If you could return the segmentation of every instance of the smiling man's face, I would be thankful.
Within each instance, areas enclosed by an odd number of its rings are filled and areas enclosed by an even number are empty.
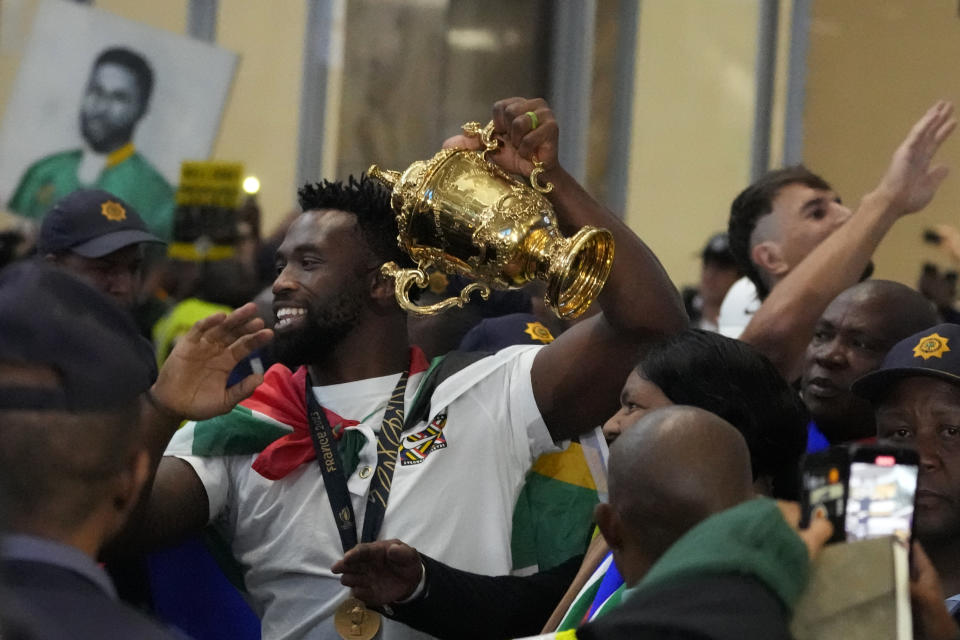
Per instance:
[[[370,298],[370,291],[366,277],[371,271],[369,264],[376,266],[372,255],[362,238],[354,214],[336,210],[306,211],[291,226],[277,253],[277,276],[273,286],[275,322],[275,345],[279,361],[288,366],[318,363],[330,354],[337,345],[358,323]]]

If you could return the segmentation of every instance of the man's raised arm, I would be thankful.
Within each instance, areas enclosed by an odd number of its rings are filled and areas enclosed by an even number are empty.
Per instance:
[[[529,177],[534,167],[532,161],[534,156],[544,164],[540,182],[550,181],[555,187],[547,196],[555,209],[561,231],[568,236],[586,224],[610,229],[615,239],[615,255],[612,271],[597,302],[601,312],[578,323],[537,354],[532,371],[533,390],[541,413],[554,439],[566,438],[590,430],[616,411],[620,387],[637,361],[640,348],[644,343],[684,329],[688,323],[679,295],[655,255],[624,223],[596,201],[558,164],[557,145],[559,128],[550,107],[541,99],[510,98],[494,105],[495,133],[504,145],[490,157],[507,171]],[[529,117],[526,112],[534,112],[536,119]]]
[[[792,381],[800,377],[804,352],[813,334],[815,323],[832,300],[843,291],[857,282],[883,237],[900,217],[920,210],[930,202],[947,173],[945,166],[931,166],[932,157],[956,126],[952,103],[941,101],[934,105],[914,126],[894,154],[886,173],[876,188],[864,196],[856,212],[849,220],[822,242],[780,282],[773,289],[739,338],[756,347],[770,359],[787,379]]]

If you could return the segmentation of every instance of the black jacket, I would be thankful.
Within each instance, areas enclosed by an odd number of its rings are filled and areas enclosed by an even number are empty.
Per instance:
[[[583,560],[583,555],[574,556],[557,567],[528,576],[485,576],[455,569],[421,554],[427,576],[424,595],[416,601],[405,605],[393,605],[383,611],[388,617],[443,640],[498,640],[538,634],[572,582]]]

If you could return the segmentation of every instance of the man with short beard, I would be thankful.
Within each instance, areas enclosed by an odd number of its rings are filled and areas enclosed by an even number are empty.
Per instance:
[[[147,112],[154,83],[153,70],[142,55],[128,48],[112,47],[101,52],[93,63],[79,111],[80,132],[85,143],[83,147],[50,155],[38,160],[26,170],[7,206],[12,211],[29,218],[39,219],[58,201],[77,189],[87,187],[103,189],[131,203],[143,217],[151,231],[168,242],[172,232],[174,201],[172,188],[166,180],[134,147],[133,138],[136,127]]]
[[[159,467],[140,535],[141,540],[158,542],[212,523],[244,570],[244,583],[261,620],[264,638],[335,638],[356,629],[388,639],[422,636],[366,610],[333,575],[330,566],[359,541],[402,536],[429,554],[462,569],[490,574],[510,571],[511,518],[517,494],[533,457],[590,428],[616,409],[618,391],[644,343],[682,329],[686,322],[679,296],[651,251],[617,218],[602,208],[557,164],[558,124],[544,101],[515,98],[495,104],[493,124],[504,146],[492,157],[503,169],[529,178],[534,154],[542,162],[561,229],[566,233],[588,224],[611,229],[617,246],[612,272],[597,302],[601,310],[545,346],[514,346],[478,360],[451,356],[432,365],[407,340],[406,315],[396,304],[394,282],[379,271],[385,261],[411,264],[397,245],[397,226],[387,192],[367,179],[307,186],[299,192],[304,212],[291,226],[277,253],[277,277],[273,285],[278,354],[294,371],[275,365],[252,397],[226,417],[187,425],[174,436]],[[173,415],[177,398],[161,399]],[[171,434],[154,433],[157,443]]]

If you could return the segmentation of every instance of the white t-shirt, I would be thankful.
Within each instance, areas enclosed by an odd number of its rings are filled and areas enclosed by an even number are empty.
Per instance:
[[[379,539],[398,538],[430,556],[463,570],[492,575],[509,573],[511,567],[510,546],[513,507],[526,472],[538,454],[557,449],[539,413],[533,395],[530,371],[539,346],[516,346],[480,360],[442,382],[432,395],[429,423],[443,428],[428,448],[422,435],[426,422],[404,431],[404,445],[417,446],[425,454],[399,457]],[[262,622],[263,639],[338,639],[331,615],[349,594],[329,568],[344,554],[317,463],[306,463],[278,482],[265,479],[250,467],[256,455],[201,457],[191,456],[192,423],[178,431],[165,453],[185,459],[196,471],[207,491],[211,521],[227,541],[244,570],[246,588]],[[347,482],[361,532],[366,497],[376,460],[376,438],[390,393],[400,374],[314,389],[320,403],[345,418],[366,420],[356,427],[367,437],[356,469]],[[378,637],[387,640],[429,637],[385,618]],[[423,374],[416,374],[408,383],[404,405],[409,409]]]
[[[718,332],[723,335],[734,339],[739,338],[761,304],[755,285],[745,275],[735,282],[728,291],[721,305],[718,317]]]

